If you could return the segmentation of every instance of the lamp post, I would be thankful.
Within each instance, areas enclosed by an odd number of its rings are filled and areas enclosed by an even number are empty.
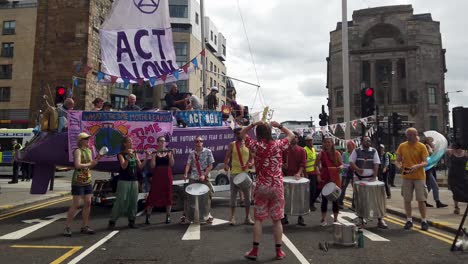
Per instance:
[[[448,135],[450,131],[450,126],[451,126],[450,122],[450,118],[449,115],[451,111],[450,110],[450,103],[449,94],[452,93],[461,93],[464,91],[460,90],[457,90],[455,91],[446,92],[445,94],[446,104],[446,110],[447,116],[446,114],[447,120],[447,129],[446,134]]]

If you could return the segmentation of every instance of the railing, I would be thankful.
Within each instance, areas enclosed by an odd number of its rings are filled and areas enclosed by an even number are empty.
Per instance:
[[[5,35],[14,35],[15,33],[15,29],[13,28],[3,28],[2,34]]]

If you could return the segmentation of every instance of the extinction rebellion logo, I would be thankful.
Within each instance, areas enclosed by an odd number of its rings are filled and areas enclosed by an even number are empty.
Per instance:
[[[160,0],[134,0],[134,3],[137,8],[143,13],[148,14],[152,14],[156,12],[159,6]]]

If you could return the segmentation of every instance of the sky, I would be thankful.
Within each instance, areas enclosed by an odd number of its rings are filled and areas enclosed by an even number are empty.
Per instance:
[[[341,0],[222,0],[205,0],[205,15],[209,16],[227,40],[227,58],[226,63],[228,75],[248,82],[260,84],[260,96],[256,96],[257,87],[234,81],[237,92],[237,101],[259,112],[266,105],[274,109],[273,120],[280,121],[295,120],[310,121],[312,117],[317,126],[322,105],[327,103],[326,75],[329,38],[330,31],[335,30],[337,21],[341,21]],[[415,14],[431,13],[433,20],[440,22],[443,48],[447,49],[446,57],[447,69],[445,86],[450,98],[450,108],[458,106],[468,107],[468,77],[467,70],[468,54],[465,49],[468,45],[468,36],[465,32],[468,22],[464,21],[468,7],[468,0],[416,0],[412,1],[398,0],[349,0],[348,5],[348,20],[352,20],[353,10],[391,5],[412,4]],[[242,23],[241,14],[244,19],[246,34]],[[463,93],[455,93],[460,89]]]

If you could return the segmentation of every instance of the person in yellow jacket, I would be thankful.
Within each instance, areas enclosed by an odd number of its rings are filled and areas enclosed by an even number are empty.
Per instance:
[[[315,170],[315,164],[317,156],[316,150],[313,145],[313,139],[310,135],[305,137],[306,146],[304,147],[306,154],[306,161],[305,172],[306,176],[309,180],[310,188],[310,210],[315,212],[316,208],[314,204],[320,193],[317,189],[317,183],[319,180],[318,170]]]
[[[20,151],[22,147],[18,142],[16,139],[12,139],[13,151],[12,150],[13,168],[13,173],[12,180],[7,183],[10,184],[14,184],[18,183],[18,173],[20,165],[19,163]]]

